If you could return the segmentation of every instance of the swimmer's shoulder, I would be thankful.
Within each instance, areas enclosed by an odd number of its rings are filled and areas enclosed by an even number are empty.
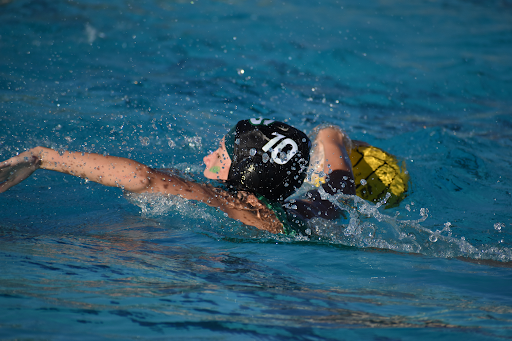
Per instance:
[[[224,189],[207,184],[205,186],[215,194],[218,204],[217,206],[223,211],[227,213],[229,217],[236,219],[247,225],[255,226],[259,229],[268,231],[275,234],[283,232],[283,225],[278,218],[275,212],[257,198],[257,196],[251,193],[243,191],[232,192]]]

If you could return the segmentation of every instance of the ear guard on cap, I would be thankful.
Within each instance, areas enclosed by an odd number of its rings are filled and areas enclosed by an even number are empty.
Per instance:
[[[228,178],[228,184],[235,189],[248,191],[261,195],[270,200],[283,200],[297,190],[302,184],[306,176],[309,159],[309,154],[311,143],[308,137],[302,132],[284,123],[261,119],[252,119],[238,122],[236,126],[226,135],[226,147],[232,161]],[[232,152],[228,147],[228,143],[233,146]]]

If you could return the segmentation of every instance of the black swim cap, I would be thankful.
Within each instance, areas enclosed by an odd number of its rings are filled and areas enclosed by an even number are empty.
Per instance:
[[[247,191],[260,195],[270,200],[283,200],[295,192],[302,184],[305,178],[309,162],[311,143],[306,134],[287,124],[268,119],[252,118],[253,119],[239,121],[225,137],[225,145],[232,162],[230,167],[227,184],[235,189]]]

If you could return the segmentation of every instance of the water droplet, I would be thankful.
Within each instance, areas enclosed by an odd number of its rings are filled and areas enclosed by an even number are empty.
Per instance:
[[[367,183],[368,182],[364,179],[361,179],[360,181],[361,185],[365,186]]]
[[[505,224],[503,223],[495,223],[494,226],[495,230],[500,231],[501,231],[501,229],[505,227]]]
[[[150,141],[149,137],[141,137],[143,136],[139,137],[139,139],[140,143],[144,146],[148,146],[150,142]]]
[[[268,154],[267,153],[263,153],[262,155],[262,159],[263,163],[267,163],[268,162],[270,158]]]
[[[250,154],[251,156],[255,156],[257,152],[255,148],[251,148],[250,150]]]

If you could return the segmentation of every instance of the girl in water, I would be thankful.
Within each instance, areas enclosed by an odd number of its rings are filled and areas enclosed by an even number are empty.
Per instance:
[[[322,199],[318,189],[307,192],[303,199],[284,201],[304,183],[310,164],[311,141],[303,132],[287,124],[267,119],[240,120],[221,140],[218,149],[204,158],[205,167],[204,177],[222,182],[220,187],[186,180],[174,175],[169,175],[127,158],[80,152],[60,152],[44,147],[36,147],[0,163],[0,194],[27,178],[36,170],[40,168],[73,175],[108,186],[117,187],[135,193],[160,193],[166,195],[177,195],[186,199],[199,201],[223,211],[230,217],[243,223],[274,233],[310,235],[306,222],[312,218],[336,219],[342,213],[330,201]],[[313,148],[315,161],[312,166],[317,174],[321,174],[323,190],[330,194],[341,193],[355,195],[354,178],[347,149],[350,150],[350,141],[339,128],[329,126],[317,130]]]

